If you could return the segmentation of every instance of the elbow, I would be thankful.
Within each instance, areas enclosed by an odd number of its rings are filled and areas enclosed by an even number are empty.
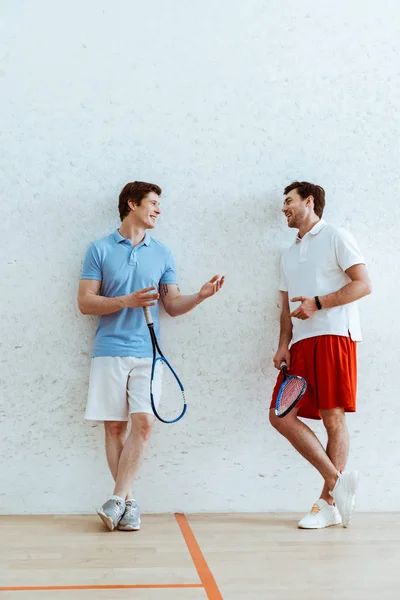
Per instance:
[[[370,295],[372,292],[372,285],[370,280],[369,279],[366,283],[365,281],[365,296]]]
[[[78,299],[78,307],[80,312],[84,315],[88,315],[89,313],[86,306],[85,305],[84,301],[80,299]]]
[[[174,306],[174,302],[172,302],[166,303],[164,300],[163,305],[162,305],[165,311],[168,315],[169,316],[174,318],[174,317],[178,316],[178,314]]]

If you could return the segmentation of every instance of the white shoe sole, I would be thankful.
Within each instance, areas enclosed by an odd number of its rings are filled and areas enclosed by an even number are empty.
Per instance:
[[[307,530],[316,529],[321,529],[339,525],[343,524],[341,520],[339,520],[335,522],[332,522],[323,526],[310,526],[302,525],[298,524],[298,528],[301,529],[309,529]]]
[[[114,524],[112,518],[105,514],[102,510],[103,509],[97,509],[96,511],[98,515],[99,515],[103,522],[110,531],[113,531],[115,527],[114,528]]]
[[[122,526],[118,525],[118,530],[123,531],[139,531],[140,529],[140,525],[139,525],[136,527],[134,527],[130,525]]]
[[[336,502],[336,504],[341,515],[342,519],[342,524],[345,529],[350,525],[355,506],[355,497],[358,485],[359,479],[359,471],[354,471],[349,474],[350,476],[347,480],[347,487],[349,491],[349,497],[347,502],[344,507],[345,513],[347,517],[342,514]]]

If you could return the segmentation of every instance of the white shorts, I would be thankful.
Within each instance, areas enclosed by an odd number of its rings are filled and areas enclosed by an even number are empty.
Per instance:
[[[153,414],[150,397],[150,387],[152,358],[120,357],[92,357],[88,395],[88,400],[85,415],[85,420],[102,421],[128,421],[130,413],[146,413]],[[160,400],[162,383],[162,368],[156,368],[153,384],[153,397],[157,408]]]

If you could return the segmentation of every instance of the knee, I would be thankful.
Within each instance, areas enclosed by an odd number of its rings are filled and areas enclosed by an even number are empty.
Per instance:
[[[274,409],[270,409],[269,416],[269,421],[272,426],[279,432],[283,434],[283,432],[285,429],[285,420],[277,417]]]
[[[113,438],[118,438],[124,435],[125,434],[127,425],[126,422],[112,421],[108,421],[110,422],[105,422],[104,427],[105,425],[105,431],[107,436]]]
[[[328,435],[333,434],[345,426],[345,415],[343,410],[341,410],[332,412],[332,414],[322,415],[324,425],[327,431]]]
[[[144,441],[148,441],[151,435],[154,422],[154,417],[148,415],[143,414],[139,415],[135,415],[132,419],[132,430],[133,434],[138,436]]]
[[[291,432],[296,425],[297,418],[296,414],[297,412],[293,411],[288,415],[283,418],[277,417],[274,409],[270,409],[269,418],[270,423],[279,433],[285,437],[290,436]]]

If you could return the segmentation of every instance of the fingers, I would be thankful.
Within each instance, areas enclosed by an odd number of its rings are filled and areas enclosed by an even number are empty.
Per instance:
[[[297,318],[301,320],[305,320],[309,318],[310,317],[306,314],[302,312],[299,312],[295,311],[289,315],[292,318]]]
[[[214,284],[219,278],[220,280],[220,275],[217,274],[213,276],[209,281],[209,283],[213,283]]]
[[[210,279],[208,283],[214,284],[215,292],[219,291],[224,283],[225,279],[225,277],[218,274],[217,274],[212,278]]]
[[[133,293],[135,294],[140,298],[146,300],[156,300],[159,298],[160,294],[157,292],[152,293],[144,292],[141,290],[138,291]],[[151,288],[154,289],[156,288]]]
[[[202,286],[201,291],[203,299],[208,298],[212,296],[220,290],[225,281],[225,277],[218,274],[216,274],[208,281]]]
[[[290,368],[290,355],[287,355],[282,358],[283,357],[274,357],[273,361],[274,367],[278,370],[280,370],[282,367],[282,363],[286,363],[287,370],[291,369]]]
[[[302,315],[304,314],[302,305],[298,307],[293,311],[289,314],[289,317],[302,319]],[[303,303],[305,299],[305,297],[301,296],[299,297],[295,297],[291,298],[290,302],[299,302]]]
[[[131,293],[130,296],[129,306],[132,308],[139,307],[146,307],[155,306],[156,302],[159,298],[159,292],[148,293],[152,291],[157,289],[153,286],[151,287],[145,288]]]

